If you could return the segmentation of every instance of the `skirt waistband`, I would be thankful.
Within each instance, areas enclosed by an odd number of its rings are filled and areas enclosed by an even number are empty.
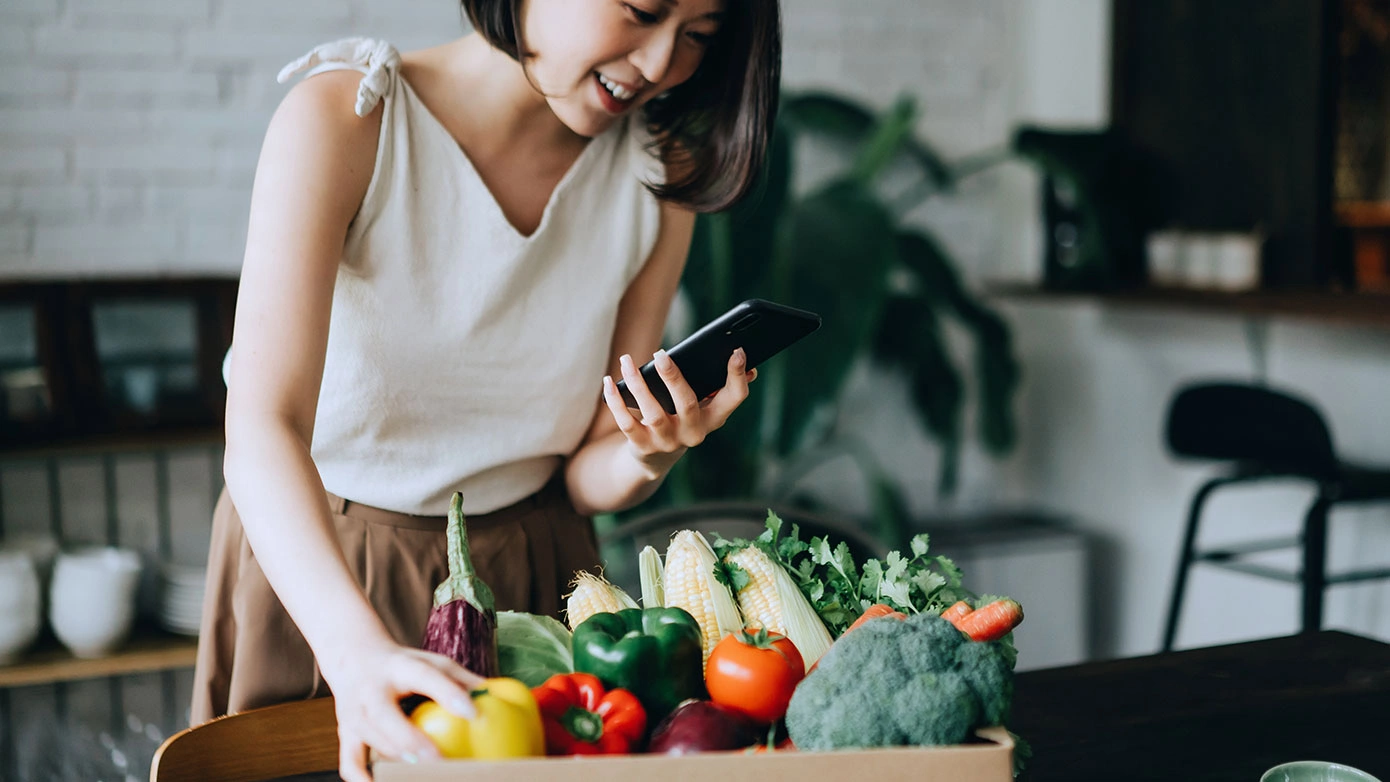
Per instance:
[[[447,524],[447,516],[430,516],[406,514],[355,502],[329,492],[326,494],[331,512],[371,523],[416,530],[443,531]],[[561,472],[538,491],[508,506],[484,514],[468,515],[465,521],[471,530],[513,523],[537,508],[550,505],[558,501],[568,501]]]

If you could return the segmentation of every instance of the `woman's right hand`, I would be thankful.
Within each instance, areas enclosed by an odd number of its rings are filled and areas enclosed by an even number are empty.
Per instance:
[[[340,776],[347,782],[371,782],[368,761],[371,749],[385,757],[413,762],[437,759],[439,754],[432,741],[409,720],[400,707],[400,699],[415,694],[429,698],[460,717],[471,718],[476,714],[470,694],[484,679],[460,666],[446,656],[393,644],[383,644],[365,651],[355,650],[342,658],[342,667],[328,683],[334,695],[340,746]]]

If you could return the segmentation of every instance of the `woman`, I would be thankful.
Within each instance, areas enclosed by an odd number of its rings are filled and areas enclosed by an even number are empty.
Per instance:
[[[434,586],[444,577],[443,516],[453,491],[463,492],[474,561],[503,609],[558,614],[561,591],[575,570],[598,564],[590,514],[630,507],[648,497],[683,453],[721,425],[746,397],[751,379],[740,352],[730,358],[726,386],[711,399],[698,400],[658,345],[689,247],[695,212],[723,209],[746,193],[761,164],[777,98],[780,50],[777,0],[463,0],[475,33],[437,48],[400,55],[386,43],[358,39],[323,45],[282,72],[311,74],[289,92],[269,125],[257,171],[228,377],[226,491],[216,511],[193,708],[193,723],[253,707],[334,693],[344,779],[367,780],[367,750],[410,761],[438,754],[397,707],[401,696],[418,692],[467,717],[478,676],[419,646]],[[668,416],[645,387],[635,365],[653,356],[679,408]],[[617,373],[632,387],[641,410],[628,410],[615,389]]]

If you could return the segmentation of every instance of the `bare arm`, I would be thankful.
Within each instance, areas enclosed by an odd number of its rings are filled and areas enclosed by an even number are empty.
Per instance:
[[[656,356],[657,368],[675,401],[676,415],[667,415],[647,389],[636,368],[659,350],[665,323],[683,272],[693,232],[695,215],[683,209],[663,204],[660,232],[652,254],[621,300],[610,356],[610,377],[604,380],[604,403],[600,404],[584,442],[565,467],[567,487],[576,509],[585,514],[630,508],[653,494],[671,468],[689,448],[699,444],[710,431],[719,428],[747,395],[751,375],[745,375],[741,352],[730,360],[727,384],[711,402],[701,403],[664,352]],[[613,378],[624,378],[641,406],[640,418],[629,411],[618,396]]]
[[[406,662],[393,663],[400,651],[354,579],[337,541],[321,480],[309,454],[325,357],[333,289],[347,230],[371,180],[382,109],[360,119],[351,110],[360,75],[337,71],[309,79],[290,92],[270,123],[258,165],[236,315],[227,409],[225,470],[228,488],[261,569],[310,646],[339,703],[340,734],[344,743],[344,774],[350,779],[365,779],[363,742],[389,755],[429,752],[429,743],[396,714],[380,712],[388,698],[356,702],[343,696],[352,688],[376,693],[358,668],[369,659],[382,666],[396,664],[401,686],[422,685],[452,699],[467,694],[444,671],[430,667],[434,678]],[[346,707],[362,710],[361,721],[343,713]]]

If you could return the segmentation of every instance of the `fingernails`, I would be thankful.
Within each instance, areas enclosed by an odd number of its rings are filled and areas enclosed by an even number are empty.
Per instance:
[[[657,366],[663,369],[667,369],[673,366],[673,362],[664,349],[658,349],[654,355],[654,360]]]
[[[738,366],[744,366],[746,363],[746,353],[742,347],[735,349],[734,356]]]
[[[412,764],[416,764],[419,762],[419,758],[413,753],[406,753],[402,755],[402,759],[405,763]]]
[[[451,701],[448,707],[449,711],[462,718],[470,719],[475,716],[475,710],[473,705],[470,700],[459,698]]]
[[[630,355],[625,354],[620,357],[620,366],[626,371],[635,369],[635,365]]]
[[[611,376],[612,375],[606,375],[603,379],[603,385],[605,393],[616,390],[615,384]]]

